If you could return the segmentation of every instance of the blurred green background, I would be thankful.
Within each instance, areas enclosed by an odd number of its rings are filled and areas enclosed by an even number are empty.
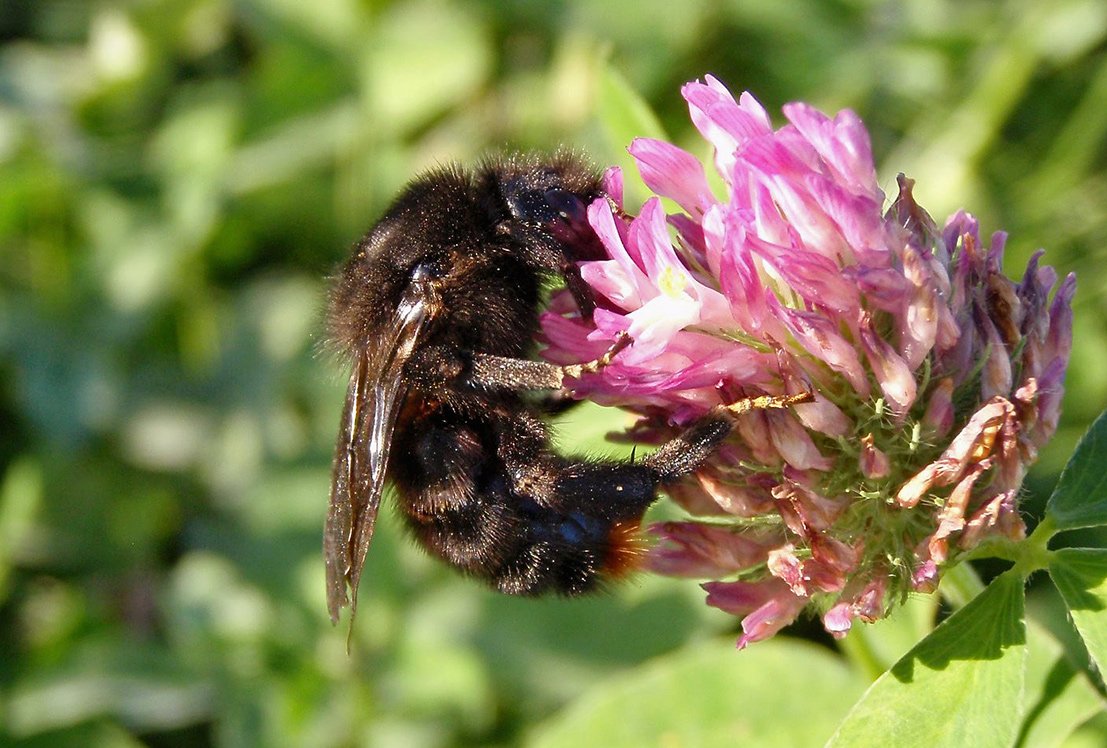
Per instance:
[[[1010,231],[1008,273],[1041,245],[1060,272],[1077,271],[1075,346],[1062,428],[1028,482],[1027,508],[1039,507],[1080,434],[1107,401],[1107,4],[1100,0],[0,0],[0,744],[82,746],[413,746],[560,744],[551,730],[614,693],[631,694],[603,717],[611,724],[651,724],[664,711],[712,715],[743,721],[712,737],[710,715],[672,745],[729,744],[738,734],[764,746],[754,690],[792,689],[773,735],[801,728],[820,687],[841,715],[862,688],[828,649],[791,639],[732,655],[734,620],[704,607],[696,584],[646,579],[583,602],[504,599],[424,559],[385,509],[367,565],[352,656],[345,655],[345,628],[332,629],[323,602],[321,528],[344,373],[318,352],[324,278],[418,169],[500,148],[552,149],[565,142],[609,163],[624,163],[628,136],[659,130],[706,156],[692,135],[678,86],[713,72],[736,91],[751,89],[770,110],[800,98],[831,111],[850,106],[863,116],[871,131],[885,190],[901,170],[918,179],[916,197],[938,217],[966,205],[984,225]],[[562,441],[597,451],[619,415],[584,408],[566,417]],[[633,89],[658,113],[656,122],[627,102]],[[766,685],[765,668],[797,675]],[[637,744],[664,743],[664,726]]]

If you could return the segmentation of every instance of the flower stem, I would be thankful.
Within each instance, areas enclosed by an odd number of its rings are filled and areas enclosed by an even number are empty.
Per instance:
[[[1048,567],[1050,552],[1047,544],[1056,531],[1052,518],[1047,515],[1032,534],[1024,540],[990,548],[990,556],[1006,559],[1015,562],[1015,568],[1021,572],[1024,578],[1036,571]],[[939,590],[946,601],[955,608],[961,608],[977,595],[984,590],[985,586],[967,559],[946,570],[942,578]]]
[[[944,599],[956,609],[963,607],[972,599],[985,589],[985,585],[972,567],[968,562],[962,562],[946,570],[942,578],[939,589]]]
[[[1057,532],[1056,524],[1052,516],[1047,513],[1042,519],[1035,529],[1027,539],[1026,542],[1033,547],[1040,553],[1048,552],[1048,542]]]

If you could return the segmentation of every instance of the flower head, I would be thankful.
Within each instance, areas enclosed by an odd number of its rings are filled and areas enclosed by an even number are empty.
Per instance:
[[[912,181],[900,176],[898,196],[887,206],[877,183],[867,131],[858,117],[847,110],[832,118],[803,103],[783,107],[788,124],[775,130],[762,106],[746,92],[736,99],[711,77],[683,88],[694,125],[713,147],[725,194],[713,193],[701,162],[670,143],[640,138],[629,147],[653,196],[632,217],[598,200],[587,213],[608,257],[579,266],[598,303],[590,320],[574,313],[565,296],[542,319],[551,361],[589,361],[625,332],[634,342],[609,366],[578,381],[575,393],[640,414],[631,438],[659,443],[713,406],[755,396],[813,393],[813,400],[788,410],[758,410],[740,416],[735,433],[700,472],[673,487],[670,494],[693,514],[713,516],[712,523],[669,523],[653,528],[661,540],[648,561],[655,572],[718,580],[705,583],[709,604],[744,617],[741,645],[772,635],[812,605],[833,635],[844,635],[854,620],[876,621],[909,591],[933,590],[944,566],[991,537],[1019,538],[1026,532],[1015,501],[1026,469],[1056,429],[1071,338],[1074,276],[1062,280],[1035,255],[1020,282],[1002,275],[1004,233],[983,242],[975,218],[959,211],[940,228],[912,197]],[[621,173],[608,172],[609,195],[621,202]],[[680,207],[667,215],[661,197]]]

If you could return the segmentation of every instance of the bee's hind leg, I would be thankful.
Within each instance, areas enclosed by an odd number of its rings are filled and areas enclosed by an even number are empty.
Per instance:
[[[642,464],[655,473],[658,482],[662,484],[671,482],[698,469],[729,434],[735,425],[737,416],[752,410],[776,408],[786,408],[798,403],[809,402],[814,398],[811,392],[805,392],[796,395],[774,396],[761,396],[740,400],[726,406],[716,406],[691,424],[681,433],[661,446],[653,453],[642,460]]]

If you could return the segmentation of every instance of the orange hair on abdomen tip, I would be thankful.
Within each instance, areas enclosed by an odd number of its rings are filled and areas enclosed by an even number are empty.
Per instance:
[[[623,521],[614,523],[608,535],[608,546],[603,562],[604,575],[610,578],[622,577],[640,568],[648,548],[648,544],[642,532],[639,521]]]

